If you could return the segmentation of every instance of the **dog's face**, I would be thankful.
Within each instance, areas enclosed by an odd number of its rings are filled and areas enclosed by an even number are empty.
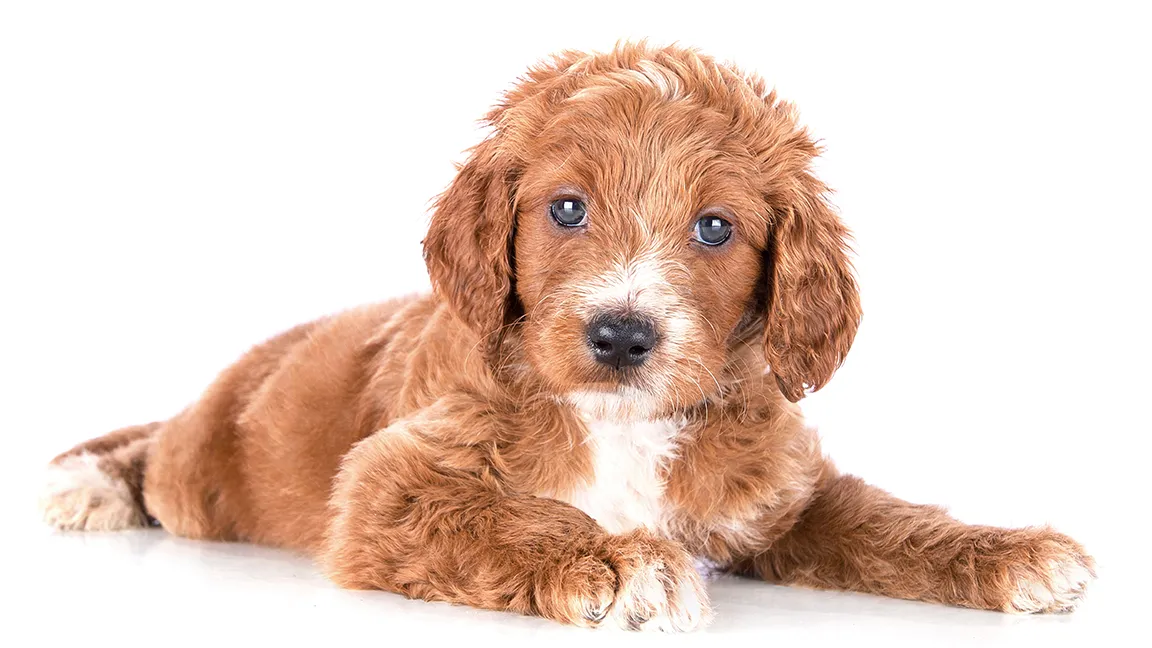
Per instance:
[[[732,136],[725,117],[687,102],[656,101],[656,88],[648,85],[639,96],[653,99],[643,110],[630,105],[637,91],[632,85],[576,94],[563,103],[556,116],[535,139],[536,147],[518,182],[516,232],[514,237],[516,292],[524,310],[523,335],[525,349],[534,366],[560,391],[574,396],[623,389],[628,405],[659,408],[667,403],[690,404],[713,392],[721,380],[734,330],[754,305],[768,230],[749,155]]]
[[[530,74],[489,117],[495,133],[477,148],[438,204],[424,248],[435,288],[487,342],[493,362],[500,363],[501,340],[516,339],[532,368],[556,394],[591,403],[613,403],[642,414],[693,404],[716,394],[730,377],[748,367],[733,367],[740,349],[760,344],[783,393],[792,400],[825,383],[847,352],[860,316],[856,288],[844,249],[845,229],[823,200],[824,187],[808,171],[817,150],[788,107],[763,90],[763,84],[691,51],[626,46],[604,56],[566,55]]]

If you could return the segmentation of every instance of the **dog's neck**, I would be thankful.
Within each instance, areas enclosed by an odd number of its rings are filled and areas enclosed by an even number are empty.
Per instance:
[[[667,518],[664,488],[669,466],[676,455],[687,419],[683,414],[669,415],[648,395],[638,390],[623,388],[609,392],[578,391],[568,394],[566,399],[578,413],[587,431],[582,443],[589,453],[590,473],[562,499],[583,511],[612,533],[622,533],[640,527],[659,530]]]

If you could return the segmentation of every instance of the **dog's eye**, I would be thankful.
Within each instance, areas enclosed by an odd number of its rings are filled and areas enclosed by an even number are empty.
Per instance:
[[[577,199],[569,198],[562,198],[551,203],[550,208],[550,212],[553,219],[558,223],[566,227],[576,227],[584,224],[587,217],[587,213],[586,208],[583,202]]]
[[[727,221],[716,216],[702,216],[696,223],[695,228],[695,236],[696,240],[710,246],[717,246],[722,244],[730,238],[732,230],[732,225]]]

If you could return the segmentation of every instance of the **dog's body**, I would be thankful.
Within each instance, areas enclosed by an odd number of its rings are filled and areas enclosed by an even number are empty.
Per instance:
[[[687,630],[707,620],[710,608],[693,560],[776,581],[860,591],[974,607],[1029,612],[1071,609],[1092,574],[1092,561],[1075,541],[1045,528],[1009,530],[960,524],[937,508],[907,504],[834,470],[792,401],[825,383],[848,351],[860,314],[841,223],[823,200],[824,187],[808,171],[817,150],[792,113],[756,80],[686,49],[625,46],[605,55],[567,54],[530,74],[489,117],[496,133],[477,148],[439,203],[424,247],[436,293],[358,309],[295,328],[251,350],[188,409],[168,421],[120,430],[58,456],[43,504],[47,519],[63,529],[110,529],[146,525],[149,515],[173,533],[189,537],[264,543],[309,552],[342,585],[540,615],[576,624]]]

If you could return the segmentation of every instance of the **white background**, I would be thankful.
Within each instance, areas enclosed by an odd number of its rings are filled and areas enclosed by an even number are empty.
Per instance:
[[[793,102],[827,149],[820,169],[855,236],[866,317],[849,360],[827,388],[804,402],[838,465],[910,500],[944,504],[965,521],[1009,525],[1050,523],[1082,540],[1099,559],[1101,576],[1080,613],[1058,618],[1020,618],[844,594],[823,594],[731,580],[713,584],[719,617],[696,641],[743,633],[749,642],[962,643],[1070,644],[1119,637],[1144,607],[1146,564],[1149,326],[1149,72],[1148,17],[1132,5],[906,5],[777,3],[475,3],[466,7],[333,3],[59,3],[43,1],[0,4],[0,367],[5,557],[3,634],[35,633],[35,644],[81,639],[148,643],[268,636],[280,641],[396,643],[410,637],[594,642],[622,640],[625,634],[590,634],[537,620],[334,590],[304,559],[262,549],[193,543],[153,533],[77,537],[52,535],[34,517],[35,481],[43,462],[73,443],[119,426],[171,416],[252,343],[316,315],[428,287],[419,251],[430,199],[448,183],[462,151],[479,138],[475,121],[531,62],[561,48],[604,49],[623,37],[689,44],[759,72]]]

